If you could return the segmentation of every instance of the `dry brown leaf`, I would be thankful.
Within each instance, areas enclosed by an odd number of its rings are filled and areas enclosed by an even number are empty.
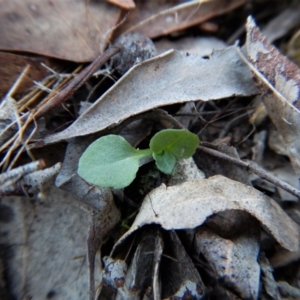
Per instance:
[[[126,21],[121,25],[117,31],[116,36],[118,36],[125,32],[134,31],[138,31],[147,36],[152,38],[169,34],[173,32],[187,28],[205,21],[216,16],[226,13],[240,6],[246,2],[245,0],[217,0],[212,1],[208,0],[190,1],[183,3],[179,0],[167,1],[168,0],[160,1],[138,1],[136,4],[136,9],[132,10],[126,18]]]
[[[299,247],[299,227],[280,207],[275,201],[253,188],[227,178],[222,176],[217,175],[206,179],[188,182],[172,187],[167,187],[163,185],[151,191],[144,200],[140,211],[130,229],[118,242],[115,247],[119,245],[133,232],[144,225],[153,223],[159,224],[164,228],[168,230],[175,229],[190,229],[202,225],[208,217],[219,212],[229,210],[242,210],[249,213],[261,222],[281,245],[285,248],[291,251],[296,251]]]
[[[128,9],[127,10],[135,8],[135,4],[133,0],[107,0],[107,1],[120,7],[124,9]]]
[[[19,85],[16,91],[13,96],[16,98],[26,90],[34,85],[33,80],[39,81],[46,76],[49,72],[45,68],[41,66],[41,62],[48,64],[45,60],[39,59],[35,59],[14,54],[0,52],[0,99],[2,99],[5,94],[11,87],[18,77],[22,72],[28,64],[30,68]]]
[[[285,57],[273,46],[272,46],[255,25],[254,21],[249,17],[247,24],[247,40],[246,45],[248,58],[254,67],[253,71],[259,82],[259,87],[263,96],[263,101],[269,115],[277,129],[281,134],[284,141],[292,163],[297,175],[300,176],[300,110],[300,69],[293,63]]]
[[[84,1],[66,0],[62,1],[56,0],[49,1],[45,0],[26,0],[22,1],[14,0],[10,1],[0,1],[0,28],[6,29],[1,31],[0,48],[1,50],[29,52],[41,54],[47,56],[80,62],[90,61],[94,59],[98,53],[104,50],[110,37],[108,33],[116,24],[121,10],[117,7],[104,1]]]
[[[242,63],[234,47],[230,47],[226,49],[215,51],[207,60],[198,55],[175,51],[170,51],[154,58],[134,66],[109,90],[100,98],[69,127],[65,130],[57,134],[52,135],[45,138],[44,144],[48,144],[100,131],[112,125],[117,124],[130,117],[154,108],[170,104],[201,100],[206,101],[240,95],[241,96],[248,96],[258,93],[251,79],[251,73],[246,65]]]

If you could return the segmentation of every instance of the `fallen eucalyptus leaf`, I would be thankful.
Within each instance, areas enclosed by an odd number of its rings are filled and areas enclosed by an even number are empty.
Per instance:
[[[221,281],[224,287],[234,291],[243,299],[258,299],[260,284],[260,268],[257,262],[260,247],[259,243],[260,233],[258,222],[249,215],[241,211],[231,211],[243,216],[235,223],[236,228],[227,232],[227,236],[209,228],[201,227],[196,230],[195,241],[197,252],[205,257],[212,270],[213,270],[215,279]],[[227,220],[222,217],[220,220]],[[230,232],[234,231],[231,235]]]
[[[33,299],[49,299],[49,292],[55,288],[55,299],[88,299],[88,267],[85,259],[86,247],[86,234],[89,216],[86,212],[80,209],[71,195],[57,188],[52,185],[50,189],[42,200],[33,200],[26,197],[1,197],[1,204],[11,209],[11,219],[0,223],[0,242],[7,279],[3,282],[9,282],[12,286],[8,289],[15,299],[26,299],[24,295],[24,281],[26,281],[26,295],[32,295]],[[100,272],[97,264],[95,277],[97,283]],[[1,294],[0,299],[5,299]]]
[[[250,70],[242,61],[236,51],[236,47],[228,47],[230,48],[213,52],[210,57],[205,59],[198,55],[175,51],[170,51],[151,59],[136,65],[132,68],[111,88],[77,119],[72,125],[62,132],[49,136],[44,139],[42,144],[49,144],[76,137],[98,132],[112,125],[117,124],[130,117],[149,110],[166,105],[200,100],[205,101],[220,99],[235,96],[248,96],[256,94],[257,90],[253,82]]]
[[[190,229],[199,226],[205,222],[208,217],[219,212],[229,210],[242,210],[247,212],[259,220],[261,224],[265,226],[274,238],[285,248],[291,251],[296,251],[299,247],[299,227],[280,207],[275,201],[253,188],[219,175],[206,179],[187,182],[173,187],[166,187],[164,184],[150,192],[145,198],[138,214],[129,231],[122,236],[113,248],[118,247],[131,233],[146,224],[160,224],[163,228],[168,230],[175,229]]]
[[[281,134],[284,141],[292,163],[297,175],[300,176],[300,111],[300,69],[292,62],[284,56],[273,46],[269,42],[261,33],[250,16],[247,22],[247,37],[246,46],[248,58],[253,65],[252,69],[255,76],[259,81],[258,85],[263,96],[263,102],[272,121]]]

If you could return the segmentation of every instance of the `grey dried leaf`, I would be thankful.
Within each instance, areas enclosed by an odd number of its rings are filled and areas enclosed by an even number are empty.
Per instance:
[[[22,282],[26,281],[27,293],[38,299],[47,299],[47,294],[54,289],[58,299],[74,299],[78,295],[82,295],[83,299],[88,299],[88,268],[84,258],[86,247],[86,232],[89,216],[75,204],[74,199],[71,195],[51,185],[50,189],[42,200],[34,201],[25,197],[1,197],[1,204],[11,208],[12,216],[8,223],[1,222],[0,229],[0,239],[1,249],[5,258],[5,269],[7,276],[6,282],[11,282],[10,292],[17,299],[24,299],[24,286]],[[55,280],[55,284],[51,283],[51,277]],[[99,278],[100,272],[97,273],[95,278]]]
[[[261,91],[263,97],[263,101],[268,113],[274,124],[282,135],[292,163],[297,175],[300,176],[300,129],[300,69],[292,62],[284,56],[273,46],[269,42],[261,33],[250,16],[247,22],[247,39],[246,44],[247,54],[250,61],[254,68],[253,72],[259,83],[258,85]]]
[[[69,127],[65,130],[59,133],[49,136],[44,139],[44,144],[48,144],[92,133],[98,132],[108,127],[119,123],[130,117],[155,108],[170,104],[201,100],[206,101],[220,99],[230,97],[234,95],[247,96],[256,94],[257,90],[253,83],[251,73],[248,67],[242,62],[234,46],[229,48],[213,52],[209,59],[205,59],[198,55],[175,51],[170,51],[151,59],[136,65],[132,68],[110,89],[100,98]],[[217,68],[218,72],[214,72]]]
[[[259,244],[260,234],[259,226],[258,222],[249,215],[244,212],[237,211],[233,211],[232,214],[242,214],[242,218],[234,218],[236,225],[234,230],[229,230],[224,238],[224,228],[222,228],[222,234],[218,234],[220,230],[213,230],[208,228],[202,227],[196,230],[195,241],[197,253],[203,254],[214,273],[214,277],[221,282],[223,286],[235,291],[242,299],[257,299],[259,294],[260,276],[260,268],[257,260],[260,248]],[[225,220],[224,217],[219,220]]]
[[[199,226],[205,222],[208,217],[219,212],[229,210],[242,210],[247,212],[260,221],[283,247],[291,251],[296,251],[299,246],[299,227],[280,207],[275,201],[262,193],[251,187],[218,175],[206,179],[187,182],[173,187],[167,187],[163,185],[151,191],[145,198],[140,211],[130,229],[116,244],[115,248],[119,246],[132,232],[144,225],[153,223],[160,224],[163,228],[168,230],[175,229],[190,229]]]
[[[273,274],[273,269],[270,263],[266,257],[264,253],[261,253],[259,257],[259,263],[261,268],[262,276],[261,276],[265,291],[266,291],[267,295],[271,297],[271,299],[277,300],[281,300],[281,297],[278,290],[276,281],[275,280]]]
[[[191,156],[191,158],[179,160],[176,164],[175,169],[173,173],[168,182],[168,186],[172,186],[185,182],[192,180],[196,180],[203,179],[205,178],[205,174],[198,168],[193,158]]]

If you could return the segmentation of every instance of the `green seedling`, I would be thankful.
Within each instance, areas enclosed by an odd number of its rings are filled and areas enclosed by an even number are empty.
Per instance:
[[[123,137],[116,135],[110,135],[104,136],[93,142],[85,151],[82,155],[79,161],[78,174],[89,183],[100,187],[123,188],[129,185],[135,178],[142,159],[152,158],[155,160],[157,168],[164,173],[170,175],[173,171],[178,159],[187,159],[193,155],[199,143],[198,136],[186,130],[165,129],[155,134],[150,141],[150,148],[142,150],[133,148]]]

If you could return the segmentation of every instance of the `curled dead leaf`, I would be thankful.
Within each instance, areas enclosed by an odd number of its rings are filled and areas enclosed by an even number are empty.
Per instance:
[[[250,16],[247,22],[247,39],[246,43],[247,55],[252,65],[250,65],[255,77],[258,79],[258,86],[262,94],[263,102],[272,121],[281,134],[286,146],[290,158],[297,175],[300,176],[300,111],[300,70],[297,65],[284,56],[273,46],[269,42],[261,33]]]
[[[168,230],[175,229],[189,229],[202,225],[208,217],[219,212],[227,210],[239,210],[246,211],[257,219],[283,247],[291,251],[296,251],[299,247],[299,227],[280,207],[275,201],[253,188],[219,175],[206,179],[187,182],[176,186],[168,187],[162,185],[149,193],[144,200],[141,209],[129,231],[122,236],[113,249],[119,246],[131,233],[146,224],[160,224],[163,228]]]

